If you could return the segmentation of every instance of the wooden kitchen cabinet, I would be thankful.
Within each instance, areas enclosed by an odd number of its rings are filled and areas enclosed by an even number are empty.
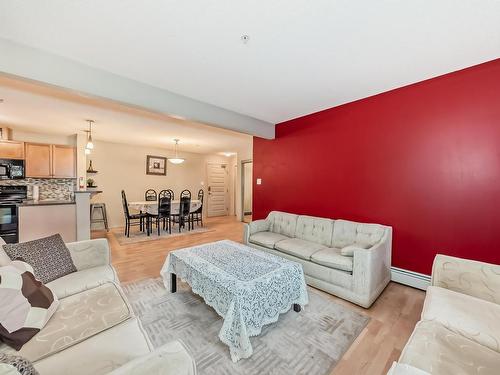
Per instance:
[[[0,159],[24,159],[24,142],[7,140],[0,140]]]
[[[25,143],[25,173],[26,177],[47,178],[52,177],[52,145],[47,144],[29,143]]]
[[[72,178],[76,177],[76,155],[75,148],[70,146],[56,145],[52,145],[52,176],[56,178]]]
[[[26,177],[45,178],[76,178],[76,157],[75,148],[71,146],[30,143],[25,143],[25,151]]]

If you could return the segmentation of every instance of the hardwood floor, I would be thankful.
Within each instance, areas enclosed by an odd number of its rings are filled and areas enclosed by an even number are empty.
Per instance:
[[[413,329],[420,316],[422,309],[425,292],[391,282],[379,298],[370,309],[365,309],[325,293],[327,297],[338,303],[345,305],[371,318],[370,322],[336,366],[330,375],[385,375],[393,361],[397,360]],[[122,282],[133,281],[146,278],[157,277],[169,251],[182,248],[224,239],[242,242],[243,224],[232,217],[208,218],[204,224],[212,231],[152,241],[124,245],[120,245],[112,232],[101,231],[92,233],[93,238],[105,237],[110,241],[113,263]]]

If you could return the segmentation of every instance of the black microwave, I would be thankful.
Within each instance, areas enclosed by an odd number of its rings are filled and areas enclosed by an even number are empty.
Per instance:
[[[25,179],[25,171],[24,160],[6,159],[0,159],[0,179]]]

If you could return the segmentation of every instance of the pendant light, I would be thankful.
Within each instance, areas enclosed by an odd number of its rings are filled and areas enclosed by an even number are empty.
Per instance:
[[[179,139],[174,139],[175,145],[175,157],[173,158],[168,158],[169,161],[173,164],[180,164],[184,162],[185,160],[185,159],[178,156],[178,147]]]
[[[94,122],[93,120],[86,120],[89,124],[89,129],[87,133],[88,134],[87,139],[86,149],[91,150],[94,148],[93,142],[92,139],[92,126]]]

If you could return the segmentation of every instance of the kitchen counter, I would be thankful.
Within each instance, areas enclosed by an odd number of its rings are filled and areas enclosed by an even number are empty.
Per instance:
[[[71,200],[41,200],[37,201],[31,200],[26,200],[19,204],[18,206],[22,207],[27,206],[36,206],[57,205],[68,205],[75,204],[75,201]]]

